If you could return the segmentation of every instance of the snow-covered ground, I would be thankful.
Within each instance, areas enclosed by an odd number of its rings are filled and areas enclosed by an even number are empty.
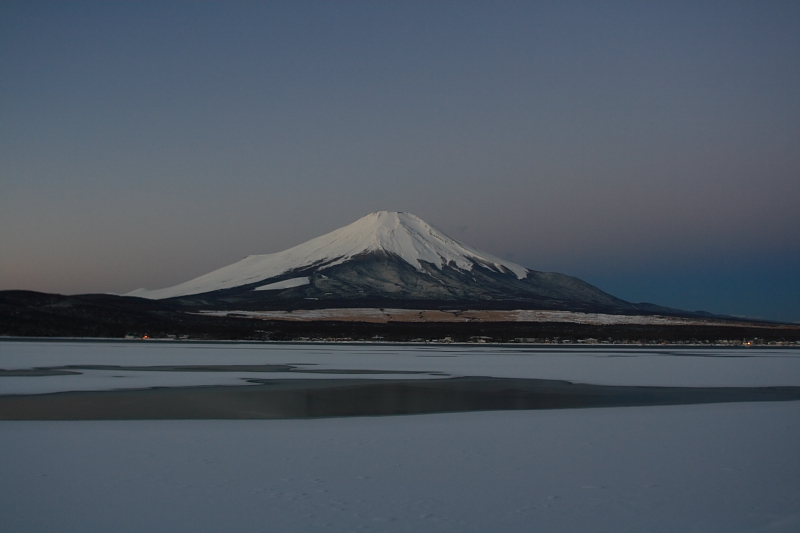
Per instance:
[[[0,422],[0,521],[3,531],[348,531],[739,532],[800,532],[800,401],[676,406],[547,410],[305,420],[203,421]],[[565,379],[590,383],[693,386],[800,385],[799,349],[605,348],[439,347],[141,343],[0,342],[0,368],[19,369],[73,365],[182,365],[305,364],[302,368],[438,372],[449,374]],[[0,392],[8,393],[9,383],[58,379],[62,391],[90,375],[5,377]],[[145,375],[182,375],[176,384],[187,384],[189,372],[135,371]],[[291,377],[279,372],[268,377]]]
[[[800,404],[796,402],[478,413],[396,417],[259,421],[0,422],[0,512],[5,532],[217,532],[372,531],[376,532],[491,531],[516,532],[797,532],[800,528]]]

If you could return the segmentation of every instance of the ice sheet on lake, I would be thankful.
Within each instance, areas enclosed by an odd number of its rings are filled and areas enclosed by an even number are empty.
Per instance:
[[[680,406],[544,410],[311,420],[52,422],[0,422],[0,509],[4,531],[166,531],[172,532],[235,531],[480,531],[529,532],[619,531],[790,532],[800,531],[800,401]],[[130,367],[197,365],[290,365],[324,371],[365,370],[507,377],[524,377],[628,385],[741,386],[800,385],[800,351],[788,349],[557,347],[221,344],[121,342],[18,342],[0,341],[0,368],[19,369],[73,365],[117,365]],[[140,386],[243,382],[242,377],[340,377],[344,374],[149,371],[104,369],[77,375],[8,378],[8,383],[84,383],[91,388],[119,387],[120,380]],[[391,378],[423,377],[417,374],[381,374]]]
[[[0,369],[26,369],[72,365],[164,366],[169,365],[292,365],[315,370],[315,374],[234,372],[138,372],[134,370],[96,370],[77,375],[34,377],[0,377],[0,394],[40,393],[67,390],[97,390],[167,386],[248,384],[245,379],[254,377],[271,379],[360,377],[345,371],[374,371],[387,373],[366,377],[395,379],[446,376],[478,376],[553,379],[595,384],[673,386],[800,386],[800,349],[772,348],[727,348],[559,347],[411,345],[354,344],[348,345],[292,344],[114,342],[56,342],[4,341],[0,344]],[[423,374],[392,374],[395,372],[419,372]]]
[[[395,417],[268,421],[34,422],[0,422],[0,507],[5,531],[47,532],[51,531],[258,532],[314,531],[437,532],[489,531],[522,532],[700,531],[710,533],[764,532],[793,533],[800,530],[800,464],[796,446],[800,439],[800,402],[455,414]]]
[[[71,375],[8,377],[0,376],[0,395],[43,394],[70,391],[92,391],[165,387],[244,385],[254,384],[250,380],[291,379],[348,379],[368,378],[372,380],[387,379],[401,379],[411,377],[418,379],[435,379],[440,376],[424,374],[378,374],[338,373],[334,374],[318,373],[279,372],[281,373],[236,371],[226,372],[199,372],[195,371],[187,372],[169,370],[157,371],[78,369]]]

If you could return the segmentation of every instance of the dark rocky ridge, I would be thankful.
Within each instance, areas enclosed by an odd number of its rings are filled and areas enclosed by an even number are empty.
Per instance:
[[[166,338],[170,337],[203,340],[228,340],[281,341],[327,339],[394,342],[451,340],[455,342],[469,342],[481,337],[492,342],[536,341],[571,342],[587,339],[616,342],[704,342],[752,340],[756,342],[800,342],[800,326],[752,322],[746,325],[731,322],[731,326],[707,325],[665,326],[628,324],[598,325],[552,322],[431,322],[423,323],[401,322],[378,323],[325,321],[305,322],[205,316],[188,313],[174,302],[159,301],[103,294],[66,296],[25,291],[0,291],[0,337],[83,337],[112,338],[137,337]]]

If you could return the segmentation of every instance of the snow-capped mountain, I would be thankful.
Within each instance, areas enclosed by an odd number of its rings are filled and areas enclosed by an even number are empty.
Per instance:
[[[411,213],[380,211],[368,215],[347,226],[284,251],[265,255],[253,255],[235,263],[173,287],[155,290],[140,289],[125,295],[173,301],[177,304],[208,308],[262,309],[340,307],[475,308],[588,310],[610,312],[653,312],[614,297],[576,278],[556,273],[537,272],[479,250],[449,237]]]
[[[272,254],[249,256],[243,260],[176,286],[158,290],[139,289],[126,295],[157,299],[161,299],[198,294],[231,288],[271,279],[286,273],[313,267],[322,271],[372,252],[382,252],[399,257],[420,272],[424,271],[422,262],[430,263],[440,269],[444,266],[454,266],[459,269],[469,271],[478,266],[500,273],[513,273],[519,280],[527,276],[527,269],[471,247],[445,235],[414,215],[401,212],[378,211],[367,215],[347,226],[284,251]]]

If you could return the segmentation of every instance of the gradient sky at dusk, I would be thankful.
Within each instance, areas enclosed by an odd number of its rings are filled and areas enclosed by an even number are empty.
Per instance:
[[[533,269],[559,271],[579,277],[625,300],[736,315],[800,322],[800,2],[4,2],[0,3],[0,288],[64,293],[117,292],[174,285],[250,255],[277,252],[333,230],[375,210],[408,210],[457,239]]]

